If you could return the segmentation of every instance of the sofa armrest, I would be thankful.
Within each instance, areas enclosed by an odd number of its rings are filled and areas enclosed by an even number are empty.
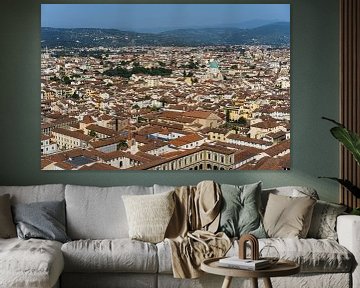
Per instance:
[[[345,247],[353,254],[355,259],[355,263],[352,275],[353,287],[360,287],[360,216],[352,215],[342,215],[337,217],[337,231],[339,244]]]

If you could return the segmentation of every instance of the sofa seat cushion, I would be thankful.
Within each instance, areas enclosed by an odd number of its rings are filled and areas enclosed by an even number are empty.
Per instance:
[[[121,272],[144,273],[156,273],[158,267],[156,246],[153,244],[124,238],[122,239],[88,240],[80,240],[68,242],[63,245],[61,249],[63,253],[65,262],[65,272]]]
[[[309,239],[287,238],[270,238],[266,239],[259,239],[259,246],[260,250],[266,245],[274,246],[280,254],[280,258],[290,260],[300,264],[302,273],[325,273],[329,272],[331,273],[350,272],[354,264],[353,256],[349,251],[334,240],[326,239]],[[171,249],[166,240],[157,244],[159,264],[159,273],[166,274],[172,273],[171,258]],[[238,243],[236,240],[227,254],[227,256],[233,256],[238,255]]]
[[[336,273],[343,272],[350,272],[354,264],[354,259],[352,254],[343,246],[342,246],[336,241],[328,239],[315,239],[309,238],[305,239],[293,238],[269,238],[265,239],[259,239],[259,247],[260,251],[265,246],[274,246],[278,252],[281,259],[285,259],[296,262],[300,265],[302,274],[308,272],[315,273],[319,272],[324,273],[332,272]],[[237,241],[228,254],[230,256],[236,255],[238,248]],[[276,255],[267,255],[271,257]]]
[[[61,243],[54,241],[35,239],[24,240],[16,238],[9,239],[0,239],[0,287],[17,287],[21,288],[25,287],[29,288],[34,287],[40,288],[43,287],[50,287],[54,286],[63,270],[64,262],[61,250]]]

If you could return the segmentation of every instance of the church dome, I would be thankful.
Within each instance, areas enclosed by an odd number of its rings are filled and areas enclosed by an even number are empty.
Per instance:
[[[214,61],[209,62],[209,68],[219,69],[219,65],[217,61],[214,60]]]

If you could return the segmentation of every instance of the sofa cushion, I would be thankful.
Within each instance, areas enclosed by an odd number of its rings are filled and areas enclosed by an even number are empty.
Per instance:
[[[16,224],[17,231],[19,238],[25,239],[36,238],[50,240],[55,240],[61,242],[65,242],[70,240],[66,234],[65,221],[65,200],[61,201],[53,201],[37,202],[26,204],[19,203],[14,205],[13,208],[14,220]]]
[[[16,237],[16,231],[12,216],[11,209],[10,198],[8,194],[6,194],[0,196],[0,238],[9,238]]]
[[[301,266],[301,272],[316,273],[331,273],[350,272],[354,264],[354,259],[352,254],[343,246],[334,240],[326,239],[315,239],[307,238],[309,239],[291,238],[269,238],[265,239],[259,239],[259,251],[265,246],[270,246],[275,247],[281,259],[285,259],[293,261],[297,263]],[[237,242],[235,242],[233,246],[228,252],[228,256],[232,256],[236,255],[238,248]],[[277,255],[269,255],[273,257]]]
[[[307,196],[308,197],[292,197],[270,194],[266,208],[263,222],[265,230],[269,237],[280,237],[284,238],[293,237],[298,237],[305,238],[309,229],[313,210],[316,200]]]
[[[347,208],[345,205],[341,205],[318,200],[315,204],[310,227],[307,237],[312,238],[320,239],[324,239],[329,238],[327,239],[337,240],[336,223],[337,217],[345,212]]]
[[[153,184],[154,194],[164,193],[168,192],[173,191],[177,188],[177,186],[173,186],[165,185],[154,184],[154,186]]]
[[[315,189],[309,187],[299,186],[285,186],[281,187],[277,187],[273,188],[263,189],[261,195],[261,201],[262,211],[265,212],[266,205],[270,194],[272,194],[291,197],[304,197],[308,196],[315,199],[319,199],[319,197]]]
[[[166,230],[174,211],[175,203],[173,195],[173,191],[153,195],[124,195],[123,199],[127,217],[129,228],[129,238],[154,243],[163,241]]]
[[[344,247],[334,240],[322,239],[274,238],[265,238],[263,239],[259,239],[259,248],[260,250],[266,245],[275,247],[279,254],[281,259],[285,259],[294,261],[300,265],[302,273],[349,273],[354,265],[353,255]],[[171,257],[171,249],[168,241],[164,241],[157,244],[159,267],[159,273],[164,274],[172,274]],[[237,241],[234,241],[232,246],[226,256],[233,256],[238,255],[239,248]],[[248,258],[250,255],[250,248],[248,251]]]
[[[63,256],[61,252],[61,243],[54,241],[36,239],[24,240],[16,238],[10,239],[0,239],[0,287],[6,287],[21,288],[25,287],[30,288],[34,287],[38,288],[54,286],[63,270],[64,264]]]
[[[11,204],[22,203],[28,203],[44,201],[59,201],[64,200],[64,192],[65,186],[62,184],[46,184],[44,185],[20,186],[0,186],[0,195],[6,194],[10,194]]]
[[[153,193],[153,187],[133,186],[129,186],[107,187],[103,188],[90,186],[67,185],[65,189],[67,224],[67,230],[68,236],[72,239],[105,239],[128,238],[128,227],[125,209],[122,199],[122,195],[140,195]]]
[[[220,214],[220,218],[219,231],[225,232],[230,237],[239,237],[244,234],[250,233],[259,238],[265,238],[266,234],[262,224],[260,212],[260,204],[261,182],[240,186],[225,184],[221,184],[222,200],[222,206]]]
[[[61,249],[63,253],[65,262],[65,272],[120,272],[143,273],[156,273],[158,267],[157,262],[157,253],[155,244],[128,239],[106,239],[104,240],[81,240],[68,242],[63,245]]]

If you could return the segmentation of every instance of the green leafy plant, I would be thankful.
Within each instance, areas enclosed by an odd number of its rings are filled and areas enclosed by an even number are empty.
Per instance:
[[[360,166],[360,136],[354,132],[349,130],[342,124],[332,119],[325,117],[321,118],[336,124],[336,126],[330,129],[331,134],[340,142],[349,150],[358,164]],[[350,180],[333,177],[318,177],[321,178],[325,178],[333,180],[338,182],[352,193],[356,198],[360,198],[360,188],[353,184]]]

